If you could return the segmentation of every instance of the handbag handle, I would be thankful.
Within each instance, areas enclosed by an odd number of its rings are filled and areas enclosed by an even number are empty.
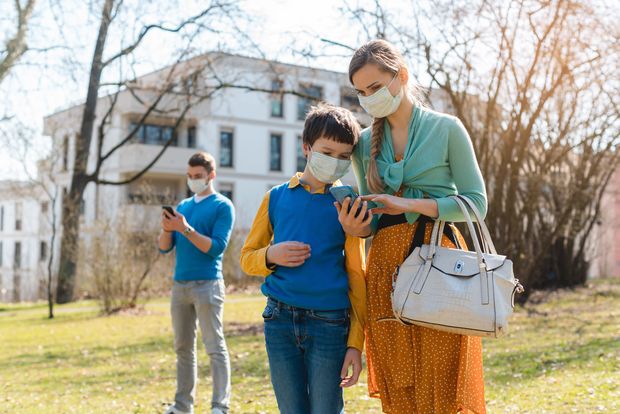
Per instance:
[[[481,244],[481,252],[486,253],[497,254],[497,252],[488,229],[479,211],[470,199],[461,195],[457,195],[450,198],[459,199],[466,204],[472,211],[476,217],[475,228],[474,229],[470,228],[469,229],[472,234],[472,240],[476,233],[475,230],[476,227],[480,236],[479,241]],[[442,220],[439,224],[438,232],[436,234],[434,226],[431,236],[430,244],[434,244],[439,247],[441,244],[441,235],[445,224]],[[459,207],[466,218],[471,217],[466,208],[459,204]]]
[[[458,206],[461,210],[465,218],[473,240],[474,248],[476,254],[480,276],[481,302],[484,305],[489,304],[489,293],[490,289],[488,272],[485,258],[469,212],[463,201],[457,197],[453,197]],[[430,244],[427,255],[425,269],[432,263],[437,247],[437,242],[438,232],[440,225],[438,219],[434,225]],[[425,279],[428,275],[428,271],[424,272],[426,277],[419,277],[414,286],[414,291],[420,290],[423,284],[421,280]],[[483,233],[482,237],[484,241],[485,236]]]
[[[478,260],[478,264],[480,275],[481,301],[482,305],[487,305],[490,303],[489,292],[491,289],[489,285],[490,279],[488,273],[487,265],[477,236],[470,216],[466,206],[465,206],[459,197],[453,197],[463,212],[467,221],[467,223],[473,238]],[[484,241],[485,236],[484,233],[482,236]]]
[[[455,197],[465,202],[473,212],[478,226],[481,231],[481,235],[483,242],[487,244],[488,248],[488,252],[492,254],[497,254],[497,252],[491,237],[490,233],[482,216],[477,208],[473,202],[467,197],[460,195],[455,196]]]
[[[482,249],[478,238],[469,212],[461,200],[457,197],[452,197],[457,203],[463,214],[466,219],[474,244],[474,249],[477,255],[479,266],[482,266],[485,262]],[[438,238],[440,225],[440,221],[436,219],[431,236],[430,247],[428,251],[427,259],[431,259],[434,257],[436,249],[441,242]]]

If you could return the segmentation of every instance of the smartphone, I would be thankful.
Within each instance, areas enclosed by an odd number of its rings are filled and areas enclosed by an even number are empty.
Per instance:
[[[175,216],[176,216],[172,207],[173,206],[165,205],[161,207],[163,208],[162,209],[168,212],[170,215]]]
[[[342,205],[346,197],[350,197],[351,199],[349,207],[349,211],[353,203],[358,196],[351,186],[345,185],[344,186],[330,187],[330,192],[338,202]],[[370,201],[368,203],[368,209],[376,207],[376,204]],[[361,203],[355,216],[362,210],[362,206]]]
[[[347,185],[342,186],[332,187],[328,190],[340,204],[343,204],[345,198],[350,197],[351,199],[351,205],[358,196],[358,194],[354,191],[352,187]]]

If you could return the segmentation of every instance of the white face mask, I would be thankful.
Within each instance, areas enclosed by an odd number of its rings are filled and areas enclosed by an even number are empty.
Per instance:
[[[401,102],[403,94],[403,89],[401,88],[397,96],[392,96],[388,88],[397,76],[396,73],[388,85],[381,88],[370,96],[364,96],[358,95],[358,98],[361,105],[367,113],[376,118],[381,118],[386,117],[394,113],[398,108]]]
[[[187,184],[190,190],[198,195],[207,189],[209,185],[209,181],[205,178],[193,179],[187,178]]]
[[[333,183],[345,175],[348,171],[351,164],[351,160],[343,160],[331,157],[324,154],[312,151],[308,163],[309,170],[316,179],[324,183],[331,184]]]

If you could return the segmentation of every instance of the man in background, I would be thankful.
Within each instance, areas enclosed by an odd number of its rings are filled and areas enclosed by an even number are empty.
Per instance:
[[[213,190],[213,182],[216,177],[215,159],[207,152],[198,152],[189,159],[187,170],[187,183],[194,195],[184,200],[172,211],[163,209],[161,221],[162,230],[158,238],[159,250],[166,254],[176,248],[176,257],[171,302],[171,313],[174,336],[174,346],[177,358],[177,387],[174,404],[169,407],[165,414],[193,414],[197,375],[196,344],[197,323],[199,324],[203,342],[210,358],[213,383],[212,400],[212,414],[228,413],[231,391],[229,356],[223,332],[223,310],[225,291],[222,269],[222,258],[230,237],[234,221],[234,207],[229,199]]]

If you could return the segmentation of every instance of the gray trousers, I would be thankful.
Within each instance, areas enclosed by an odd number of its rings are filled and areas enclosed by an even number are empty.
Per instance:
[[[181,411],[193,412],[197,378],[196,341],[197,324],[199,324],[203,342],[210,359],[213,384],[212,397],[212,408],[219,408],[226,412],[228,411],[231,392],[230,371],[230,361],[223,330],[223,311],[225,292],[224,280],[211,280],[179,282],[175,281],[172,289],[171,312],[174,335],[174,346],[177,358],[177,388],[175,398],[175,407]]]

